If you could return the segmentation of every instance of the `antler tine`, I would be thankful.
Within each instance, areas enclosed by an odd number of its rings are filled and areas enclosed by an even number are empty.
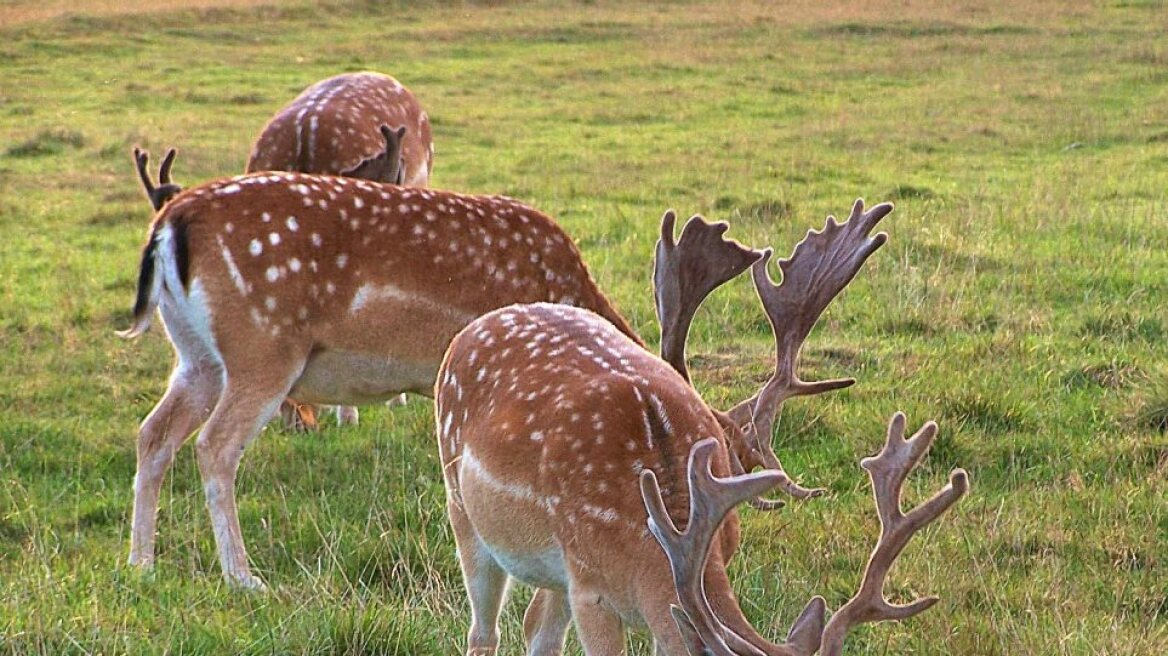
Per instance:
[[[177,151],[173,148],[168,150],[160,166],[159,177],[159,186],[155,187],[149,176],[147,169],[149,158],[148,152],[138,147],[134,147],[133,154],[137,171],[144,188],[154,210],[158,210],[172,197],[182,191],[182,187],[171,182],[171,170]]]
[[[679,612],[688,618],[690,626],[678,626],[684,632],[692,628],[707,646],[715,646],[723,653],[731,653],[725,639],[730,638],[738,648],[750,648],[748,643],[721,624],[712,612],[703,590],[703,576],[714,534],[728,513],[742,501],[759,496],[782,482],[785,476],[782,472],[767,471],[721,479],[714,476],[709,465],[718,442],[715,438],[708,438],[692,446],[688,462],[688,475],[690,502],[689,517],[685,531],[680,533],[669,516],[654,472],[647,469],[642,472],[640,480],[642,495],[648,514],[648,527],[665,552],[671,566],[681,608],[674,611],[676,621]]]
[[[903,413],[897,412],[890,422],[885,445],[877,455],[861,460],[861,467],[868,471],[873,485],[873,492],[881,522],[881,535],[869,558],[857,593],[831,617],[823,633],[824,655],[833,656],[840,654],[844,638],[850,627],[867,622],[907,619],[929,608],[937,601],[938,597],[925,597],[904,605],[891,604],[884,596],[883,588],[889,570],[912,536],[939,517],[968,491],[968,474],[960,467],[950,473],[948,484],[932,497],[906,514],[900,508],[903,481],[928,450],[937,434],[937,425],[929,421],[908,440],[903,439],[906,419]]]
[[[678,240],[674,242],[675,211],[669,210],[662,217],[661,236],[656,246],[653,278],[654,284],[655,307],[662,330],[661,345],[662,358],[668,362],[688,381],[689,376],[685,360],[685,347],[692,319],[708,294],[721,285],[737,276],[760,257],[761,253],[723,236],[729,226],[725,222],[709,223],[696,214],[685,225]]]
[[[138,174],[148,196],[153,204],[153,197],[155,190],[154,184],[150,178],[147,169],[149,158],[148,152],[138,147],[134,147],[132,152]],[[156,205],[155,210],[160,209]]]
[[[160,166],[159,177],[159,185],[166,185],[171,184],[171,169],[177,153],[176,149],[172,148],[167,150],[167,152]]]
[[[856,383],[852,378],[809,382],[799,379],[797,368],[800,351],[807,336],[828,305],[854,278],[865,261],[887,241],[886,233],[869,234],[879,222],[894,209],[890,203],[879,204],[865,212],[863,200],[856,200],[847,222],[840,223],[830,215],[822,231],[810,230],[788,258],[778,261],[783,282],[775,285],[767,269],[772,252],[768,249],[752,268],[752,278],[777,340],[775,373],[756,395],[732,408],[727,414],[753,436],[766,467],[782,469],[770,443],[776,416],[784,401],[794,396],[813,395],[844,388]],[[789,490],[798,498],[815,495],[815,490],[795,487]]]

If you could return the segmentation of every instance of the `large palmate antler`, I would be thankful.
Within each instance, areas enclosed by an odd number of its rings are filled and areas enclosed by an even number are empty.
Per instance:
[[[905,416],[898,411],[889,424],[886,442],[879,455],[861,460],[861,466],[869,472],[883,531],[869,558],[857,593],[824,624],[825,602],[819,595],[812,598],[794,623],[785,643],[773,646],[775,651],[800,656],[810,656],[821,650],[825,656],[838,656],[849,628],[865,622],[907,619],[931,607],[938,599],[932,596],[904,605],[893,605],[883,597],[883,587],[889,570],[911,537],[946,511],[968,491],[968,476],[962,468],[951,471],[949,484],[924,503],[906,513],[901,512],[900,500],[904,479],[926,453],[936,435],[937,425],[930,421],[908,440],[904,440]],[[702,645],[690,655],[735,656],[762,652],[722,624],[714,614],[702,588],[702,577],[714,532],[733,507],[781,483],[786,474],[775,470],[724,479],[714,478],[708,466],[717,442],[710,438],[693,446],[689,462],[690,519],[685,532],[680,534],[668,516],[654,475],[648,469],[641,474],[642,495],[649,515],[649,528],[663,548],[673,570],[680,606],[673,609],[674,618],[689,643]]]
[[[171,182],[171,170],[177,151],[173,148],[168,150],[160,166],[159,173],[159,185],[155,187],[149,176],[147,169],[149,157],[148,152],[136,146],[133,150],[133,155],[138,173],[153,208],[157,211],[171,198],[182,191],[182,187]]]
[[[751,269],[756,290],[773,329],[776,341],[776,362],[774,374],[756,395],[732,408],[727,414],[742,428],[749,446],[766,469],[782,469],[771,444],[774,421],[784,401],[795,396],[814,395],[851,386],[856,381],[850,378],[811,382],[800,380],[797,370],[800,351],[807,336],[825,309],[856,275],[865,261],[887,241],[887,233],[870,234],[877,224],[894,209],[891,204],[882,203],[865,212],[863,200],[857,200],[847,221],[841,224],[831,215],[822,231],[811,230],[795,248],[790,257],[779,261],[782,283],[775,285],[766,270],[772,253],[769,248]],[[813,496],[820,491],[801,488],[791,491],[797,497]]]
[[[723,236],[729,226],[724,222],[708,223],[696,214],[685,225],[677,242],[674,241],[675,212],[669,209],[662,218],[661,236],[656,246],[653,277],[654,283],[655,307],[662,330],[661,347],[662,359],[671,364],[688,382],[689,376],[685,361],[685,346],[692,320],[699,307],[711,291],[737,276],[759,259],[761,253]]]

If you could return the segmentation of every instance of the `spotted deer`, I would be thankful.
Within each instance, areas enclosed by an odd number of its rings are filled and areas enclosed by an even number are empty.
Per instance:
[[[121,334],[130,338],[146,332],[157,307],[178,358],[166,392],[140,427],[129,562],[142,567],[152,566],[160,484],[178,448],[201,425],[196,450],[223,574],[231,583],[257,588],[263,585],[250,571],[235,502],[235,479],[242,452],[288,395],[308,403],[355,404],[382,401],[405,391],[430,395],[443,353],[455,334],[477,316],[511,303],[545,301],[587,307],[636,340],[633,331],[597,288],[572,241],[550,217],[508,198],[474,196],[381,184],[358,179],[267,171],[224,179],[186,190],[170,199],[155,217],[142,255],[132,326]]]
[[[559,654],[572,621],[587,654],[624,653],[624,626],[648,626],[660,654],[705,653],[777,654],[802,653],[766,642],[742,615],[727,578],[725,564],[737,548],[740,528],[733,507],[742,497],[754,500],[777,485],[799,498],[816,493],[796,485],[778,465],[750,476],[742,460],[744,432],[738,423],[708,407],[689,382],[684,365],[684,332],[705,295],[752,263],[754,283],[777,335],[776,373],[753,400],[753,413],[769,426],[777,403],[792,395],[839,388],[849,381],[803,382],[795,373],[801,343],[820,314],[887,238],[883,233],[867,236],[892,207],[880,205],[865,212],[860,201],[842,226],[830,217],[823,232],[811,232],[782,263],[783,284],[773,285],[766,270],[769,256],[722,239],[726,226],[691,220],[676,243],[672,239],[674,215],[666,214],[654,277],[667,361],[652,355],[638,342],[588,310],[542,303],[504,307],[476,319],[455,337],[442,363],[435,392],[437,435],[447,494],[447,503],[472,614],[466,654],[494,654],[498,647],[497,621],[509,577],[538,588],[522,622],[529,654]],[[688,554],[703,576],[696,585],[705,606],[680,596],[668,560],[650,536],[638,478],[650,472],[659,496],[649,507],[665,541],[663,515],[683,519],[686,503],[697,503],[699,518],[710,506],[687,480],[686,455],[711,436],[695,454],[697,461],[722,479],[735,472],[745,476],[732,505],[721,509],[700,541],[673,551]],[[704,653],[693,637],[707,638],[710,624],[720,633]],[[690,619],[678,625],[672,609],[680,603]],[[757,432],[750,437],[756,458],[761,449]]]
[[[339,175],[418,187],[427,187],[433,168],[433,148],[429,118],[414,95],[394,78],[375,72],[340,74],[311,85],[272,118],[257,137],[245,170],[249,172],[272,170]],[[400,157],[386,158],[387,130],[395,132],[403,126],[407,131],[400,139]]]
[[[433,165],[433,145],[429,119],[416,97],[393,77],[375,72],[358,72],[338,75],[312,84],[273,117],[255,140],[245,172],[271,170],[338,175],[417,187],[428,187]],[[290,427],[312,429],[316,427],[316,407],[291,399],[280,408],[284,423]],[[351,406],[338,406],[335,413],[340,424],[357,424],[359,419],[358,408]],[[404,402],[404,395],[395,401]]]
[[[371,72],[332,77],[311,86],[272,118],[256,140],[244,173],[268,170],[335,175],[398,184],[408,181],[412,187],[425,187],[430,178],[433,156],[429,120],[414,96],[393,78]],[[159,170],[159,185],[155,187],[147,171],[148,153],[134,147],[134,161],[147,196],[156,211],[183,188],[170,181],[175,149],[169,149]],[[288,398],[279,410],[286,426],[313,430],[317,425],[317,408]],[[356,424],[360,416],[355,406],[337,406],[336,415],[339,424]]]

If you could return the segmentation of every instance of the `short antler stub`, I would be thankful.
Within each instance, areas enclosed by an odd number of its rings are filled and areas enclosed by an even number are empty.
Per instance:
[[[150,177],[147,169],[149,158],[148,152],[136,146],[133,150],[133,156],[138,174],[153,208],[157,211],[171,198],[182,191],[182,187],[171,182],[171,169],[177,153],[176,149],[172,148],[168,150],[160,166],[158,184],[156,188]]]

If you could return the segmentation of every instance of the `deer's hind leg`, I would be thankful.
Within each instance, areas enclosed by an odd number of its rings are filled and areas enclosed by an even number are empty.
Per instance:
[[[449,500],[448,513],[455,536],[460,565],[472,612],[472,621],[467,640],[466,656],[490,656],[497,652],[499,638],[498,619],[506,593],[508,575],[496,561],[475,531],[463,509],[456,500]]]
[[[148,569],[154,564],[158,507],[161,485],[177,451],[195,430],[206,421],[219,399],[223,384],[223,373],[221,367],[206,361],[191,364],[182,361],[180,356],[180,361],[173,374],[163,397],[143,422],[139,430],[137,450],[137,471],[134,482],[134,499],[129,564]]]
[[[263,582],[251,574],[238,516],[235,491],[235,481],[244,449],[258,434],[277,411],[281,403],[304,369],[307,353],[297,353],[285,345],[270,343],[261,348],[251,347],[224,354],[227,367],[225,388],[196,442],[199,466],[223,574],[229,582],[246,588],[263,589]]]
[[[562,652],[567,631],[571,623],[572,617],[568,597],[564,592],[540,587],[535,593],[524,615],[523,626],[528,656],[559,656]]]

